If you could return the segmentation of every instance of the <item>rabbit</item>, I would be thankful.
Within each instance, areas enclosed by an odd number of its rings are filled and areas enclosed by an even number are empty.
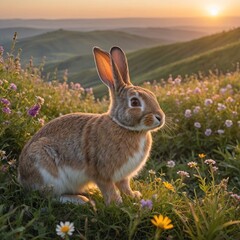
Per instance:
[[[110,95],[110,105],[108,111],[102,114],[78,113],[72,113],[64,115],[50,121],[37,132],[27,143],[24,147],[19,157],[18,180],[23,187],[29,189],[42,190],[49,188],[55,196],[59,197],[61,202],[85,203],[90,199],[78,194],[81,194],[85,186],[92,182],[96,184],[103,196],[105,204],[108,205],[113,202],[118,204],[122,202],[121,194],[125,194],[136,198],[142,197],[140,191],[133,191],[130,186],[130,180],[139,173],[145,164],[150,152],[152,143],[151,132],[159,129],[165,124],[165,115],[161,108],[154,94],[150,91],[141,87],[133,85],[130,80],[127,60],[125,54],[121,48],[115,46],[111,48],[109,53],[104,51],[97,47],[92,48],[97,71],[102,82],[108,87]]]

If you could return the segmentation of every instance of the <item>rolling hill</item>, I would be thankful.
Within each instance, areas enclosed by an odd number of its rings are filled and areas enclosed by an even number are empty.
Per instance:
[[[41,29],[33,28],[17,27],[14,27],[10,28],[0,28],[0,45],[8,43],[13,40],[12,39],[14,35],[15,32],[19,33],[18,34],[18,39],[21,39],[38,35],[42,34],[46,32],[51,31],[50,29]]]
[[[113,45],[120,45],[127,51],[131,51],[135,50],[140,49],[147,46],[155,46],[163,43],[161,40],[142,37],[118,31],[101,31],[83,32],[60,30],[56,30],[58,31],[49,32],[36,36],[24,39],[19,39],[15,47],[23,49],[21,57],[25,62],[29,60],[32,55],[34,58],[35,62],[39,62],[45,55],[47,62],[54,62],[63,60],[78,55],[84,55],[91,54],[93,46],[97,45],[103,48],[108,49]],[[10,49],[10,43],[3,47],[6,49]]]
[[[140,84],[145,81],[158,80],[162,78],[167,78],[171,74],[176,75],[180,74],[182,75],[196,73],[200,71],[207,74],[210,69],[220,68],[222,71],[226,72],[235,68],[234,64],[240,60],[240,28],[238,28],[233,30],[219,33],[187,42],[178,43],[139,50],[128,54],[128,58],[131,77],[133,82]],[[53,71],[56,67],[61,75],[64,69],[69,69],[69,81],[80,82],[85,87],[93,87],[97,96],[100,96],[107,93],[106,87],[100,83],[96,72],[92,55],[72,58],[58,64],[46,65],[45,70],[46,72]]]

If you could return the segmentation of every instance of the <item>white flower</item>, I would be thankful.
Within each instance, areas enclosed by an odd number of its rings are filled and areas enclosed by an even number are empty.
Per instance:
[[[194,125],[194,127],[199,128],[201,128],[201,124],[199,122],[195,122]]]
[[[205,135],[208,136],[210,136],[212,134],[212,130],[210,129],[206,129],[205,131]]]
[[[185,171],[179,171],[176,173],[182,177],[190,177],[189,173]]]
[[[63,223],[64,222],[59,222],[61,223],[57,225],[56,230],[57,235],[61,236],[63,239],[66,235],[70,235],[68,236],[72,235],[75,229],[74,226],[74,224],[69,222],[68,220],[67,222]]]
[[[148,174],[154,175],[157,173],[155,171],[151,169],[152,170],[147,171],[150,173]]]
[[[240,121],[237,122],[238,126],[239,128],[240,126]]]
[[[175,161],[171,160],[167,161],[167,162],[166,166],[170,168],[176,167],[174,166],[176,165]]]
[[[232,120],[226,120],[225,122],[225,126],[229,128],[233,125],[233,124]]]
[[[184,114],[186,118],[190,118],[192,116],[191,111],[190,109],[186,109],[185,112],[185,114]]]
[[[224,133],[225,131],[221,129],[220,129],[216,131],[218,132],[217,133],[220,135]]]

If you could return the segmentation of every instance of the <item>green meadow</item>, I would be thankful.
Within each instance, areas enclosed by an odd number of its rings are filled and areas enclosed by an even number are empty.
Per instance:
[[[57,75],[50,81],[46,81],[42,78],[44,65],[35,66],[32,62],[23,67],[21,63],[21,54],[15,54],[11,52],[3,57],[4,48],[0,48],[0,239],[61,239],[55,230],[60,222],[69,222],[75,224],[71,235],[66,235],[64,239],[97,239],[101,240],[124,239],[144,240],[148,239],[209,240],[240,240],[240,91],[239,46],[239,28],[231,31],[188,42],[137,51],[129,54],[129,63],[134,82],[153,91],[167,117],[165,127],[157,132],[153,133],[153,146],[149,160],[141,173],[131,183],[133,188],[142,192],[142,199],[138,200],[123,196],[123,204],[105,206],[100,191],[94,188],[89,194],[90,203],[83,205],[61,204],[49,194],[43,196],[37,191],[28,192],[21,187],[17,180],[18,157],[24,145],[36,131],[49,121],[63,114],[78,112],[102,113],[107,111],[109,103],[108,97],[97,98],[91,88],[70,81],[67,74],[63,74],[60,79]],[[32,116],[28,111],[37,105],[41,108],[36,116]],[[96,80],[100,84],[96,71],[92,69],[92,74]],[[163,220],[159,215],[170,218],[171,222]]]

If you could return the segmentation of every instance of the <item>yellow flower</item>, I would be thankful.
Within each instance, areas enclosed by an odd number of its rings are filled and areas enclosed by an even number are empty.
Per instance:
[[[167,182],[163,182],[164,186],[168,189],[174,192],[175,192],[175,190],[172,184],[171,184]]]
[[[159,216],[155,215],[154,215],[153,219],[151,219],[152,224],[153,224],[158,228],[160,228],[164,230],[171,229],[173,228],[173,225],[169,223],[171,223],[171,219],[170,219],[166,216],[165,218],[164,216],[160,214]]]
[[[61,236],[63,239],[66,235],[70,235],[69,236],[73,234],[74,230],[75,230],[74,225],[73,223],[68,222],[62,223],[64,222],[59,222],[61,223],[57,225],[56,230],[57,235]]]
[[[200,157],[198,158],[202,158],[206,157],[206,154],[202,153],[197,155]]]

